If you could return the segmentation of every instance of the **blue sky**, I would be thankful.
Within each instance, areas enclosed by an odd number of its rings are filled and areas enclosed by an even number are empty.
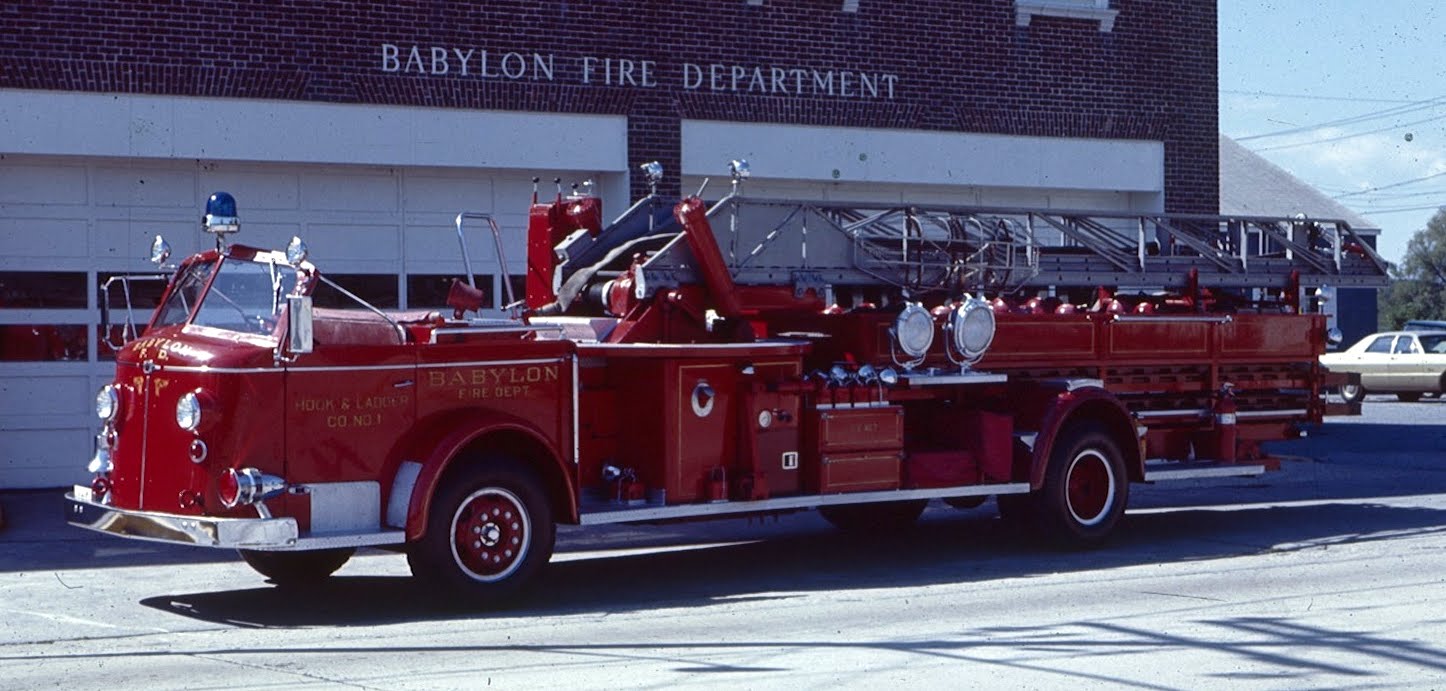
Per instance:
[[[1398,262],[1412,233],[1423,228],[1438,206],[1446,206],[1446,3],[1435,0],[1218,0],[1219,32],[1220,130],[1383,228],[1379,246],[1385,258]]]

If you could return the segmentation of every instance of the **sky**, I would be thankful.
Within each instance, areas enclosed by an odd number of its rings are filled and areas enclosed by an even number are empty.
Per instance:
[[[1446,201],[1446,2],[1435,0],[1218,0],[1220,117],[1222,132],[1373,222],[1382,230],[1378,248],[1386,260],[1400,262],[1408,241]]]

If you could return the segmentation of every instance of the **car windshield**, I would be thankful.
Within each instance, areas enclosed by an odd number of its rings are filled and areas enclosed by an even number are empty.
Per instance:
[[[156,326],[184,323],[194,310],[190,324],[270,336],[282,306],[282,273],[276,264],[226,258],[220,262],[198,262],[186,268],[163,308]],[[202,294],[207,278],[214,270],[218,272],[209,290]]]
[[[1436,354],[1446,354],[1446,334],[1435,334],[1431,335],[1424,335],[1419,337],[1420,345],[1425,353]]]

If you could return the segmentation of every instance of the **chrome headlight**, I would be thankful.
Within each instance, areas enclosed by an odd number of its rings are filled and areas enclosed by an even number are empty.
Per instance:
[[[977,360],[987,351],[995,334],[996,325],[993,310],[985,301],[971,297],[953,311],[950,317],[952,344],[958,353],[967,361],[972,362]]]
[[[103,421],[113,420],[119,409],[119,398],[115,384],[107,384],[98,391],[95,400],[95,411],[98,418]]]
[[[177,402],[175,415],[176,423],[184,430],[193,432],[200,426],[202,418],[202,408],[200,400],[196,392],[192,391],[182,395]]]
[[[934,326],[933,319],[929,312],[918,303],[908,303],[895,320],[892,333],[899,349],[911,358],[921,358],[925,356],[932,344],[934,336]]]

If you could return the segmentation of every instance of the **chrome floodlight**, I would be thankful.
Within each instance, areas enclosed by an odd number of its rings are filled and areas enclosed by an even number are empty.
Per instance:
[[[907,358],[900,361],[897,351],[894,354],[895,362],[909,370],[923,361],[933,343],[934,335],[934,324],[932,314],[919,303],[908,303],[898,315],[889,331],[891,338],[891,350],[901,351]]]
[[[651,194],[656,194],[657,187],[664,175],[664,167],[657,161],[650,161],[639,166],[645,177],[649,185]]]
[[[309,246],[298,236],[293,236],[286,247],[285,254],[287,261],[295,267],[305,261],[309,255]]]
[[[964,367],[968,367],[979,360],[989,348],[995,335],[996,324],[993,310],[989,303],[979,298],[971,296],[967,298],[950,313],[946,327],[949,332],[948,353],[951,361]]]
[[[171,254],[171,248],[169,244],[162,235],[157,234],[151,245],[149,260],[158,266],[164,264]]]

